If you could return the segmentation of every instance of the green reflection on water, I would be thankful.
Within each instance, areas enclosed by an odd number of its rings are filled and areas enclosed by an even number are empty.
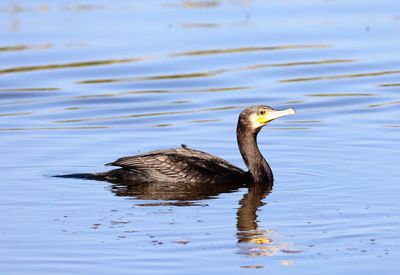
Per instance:
[[[64,5],[63,10],[77,12],[81,12],[98,10],[102,10],[106,8],[106,7],[101,5],[83,4],[77,4],[75,5],[71,5],[65,6]]]
[[[81,118],[77,119],[61,120],[53,121],[53,123],[74,123],[94,121],[107,121],[119,119],[137,118],[152,117],[162,116],[169,115],[177,115],[184,114],[184,115],[188,114],[208,112],[217,111],[231,110],[235,109],[239,109],[241,107],[235,106],[220,106],[222,107],[218,107],[199,109],[180,111],[171,111],[159,112],[147,113],[135,114],[116,116],[111,116],[99,118]]]
[[[212,8],[220,6],[220,1],[210,0],[206,1],[182,1],[182,2],[181,6],[184,8],[193,8],[197,9],[202,8]]]
[[[119,59],[101,60],[91,61],[79,62],[75,62],[60,64],[36,65],[38,66],[24,66],[5,69],[0,70],[0,74],[18,73],[23,72],[27,72],[43,70],[57,69],[68,68],[83,67],[94,66],[107,65],[125,63],[136,62],[144,60],[141,58],[128,58],[126,59]]]
[[[280,80],[279,82],[285,83],[294,82],[318,81],[323,80],[328,80],[345,79],[349,78],[370,77],[379,76],[395,74],[400,74],[400,70],[389,70],[387,71],[374,72],[366,73],[349,74],[337,75],[333,75],[323,76],[311,77],[297,78]]]
[[[181,25],[184,28],[207,28],[205,29],[213,28],[217,28],[222,26],[220,24],[210,23],[185,23]]]
[[[0,113],[0,117],[13,116],[22,116],[31,115],[34,113],[32,112],[20,112],[16,113],[3,113],[5,114]]]
[[[44,87],[38,87],[34,88],[10,88],[0,89],[0,92],[30,92],[47,91],[56,91],[61,90],[60,88]]]
[[[317,94],[310,94],[307,96],[316,97],[350,97],[367,96],[376,96],[376,94],[368,93],[319,93]]]
[[[181,74],[163,75],[144,77],[140,77],[134,79],[136,80],[159,80],[170,79],[189,78],[200,78],[214,76],[216,75],[224,72],[228,70],[220,69],[222,70],[218,70],[206,72],[193,73]]]
[[[399,87],[400,85],[400,83],[387,83],[389,84],[384,84],[378,85],[381,87]]]
[[[110,128],[112,127],[102,126],[74,126],[72,127],[36,127],[38,128],[32,127],[26,127],[4,128],[0,128],[0,131],[6,132],[9,131],[13,132],[16,131],[43,131],[62,130],[77,130],[104,129]]]
[[[263,64],[259,64],[247,66],[243,66],[213,70],[208,71],[204,72],[197,72],[178,74],[170,74],[160,75],[141,77],[132,77],[108,79],[100,79],[86,80],[75,82],[78,84],[96,84],[107,83],[122,82],[126,82],[145,81],[143,80],[152,81],[164,80],[177,79],[183,79],[198,78],[213,77],[225,73],[242,71],[257,70],[272,67],[284,67],[303,66],[322,65],[340,63],[346,63],[353,62],[356,60],[350,59],[329,59],[325,60],[307,61],[291,62],[281,63]]]
[[[276,67],[285,67],[298,66],[317,65],[335,64],[338,63],[347,63],[356,62],[356,60],[354,59],[328,59],[324,60],[310,61],[290,62],[284,63],[280,63],[268,65],[265,66]]]
[[[17,45],[0,47],[0,52],[7,51],[22,51],[27,50],[48,49],[53,47],[53,45],[51,44],[42,44],[40,45]]]
[[[368,105],[368,107],[373,108],[384,107],[392,105],[400,105],[400,101],[394,101],[392,102],[388,102],[376,104],[372,104]]]
[[[306,127],[274,127],[276,128],[272,128],[269,130],[276,131],[307,131],[312,130],[312,128]]]
[[[400,125],[383,125],[380,127],[387,128],[400,128]]]
[[[116,93],[101,94],[87,95],[74,96],[73,98],[78,98],[82,99],[91,98],[99,98],[112,97],[116,97],[134,94],[173,94],[200,93],[215,93],[231,91],[237,91],[248,90],[252,88],[253,87],[247,86],[241,86],[237,87],[221,87],[217,88],[197,89],[174,90],[141,90],[124,92]]]
[[[159,124],[153,125],[156,127],[172,127],[176,125],[172,124],[164,123],[166,124]]]
[[[192,120],[188,122],[189,124],[200,123],[211,123],[223,121],[222,119],[201,119],[197,120]]]
[[[241,53],[248,52],[271,51],[280,50],[301,49],[324,48],[328,48],[332,46],[329,44],[324,44],[314,45],[311,44],[307,45],[280,45],[276,46],[256,47],[241,47],[237,48],[217,49],[204,50],[190,51],[179,53],[171,54],[171,56],[189,56],[210,55],[222,54]]]
[[[290,124],[303,124],[318,123],[322,123],[322,120],[300,120],[296,121],[285,121],[285,123]]]

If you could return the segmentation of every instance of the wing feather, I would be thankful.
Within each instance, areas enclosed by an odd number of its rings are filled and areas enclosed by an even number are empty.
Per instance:
[[[150,178],[166,181],[175,181],[179,180],[192,182],[206,180],[235,175],[238,176],[244,174],[243,170],[216,156],[200,151],[191,149],[185,145],[180,148],[154,151],[140,155],[124,157],[106,165],[118,166],[133,171],[140,171],[141,173],[149,175]]]

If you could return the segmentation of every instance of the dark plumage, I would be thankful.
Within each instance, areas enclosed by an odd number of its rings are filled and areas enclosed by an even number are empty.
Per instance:
[[[237,177],[242,177],[244,172],[243,170],[220,158],[204,152],[192,149],[184,145],[180,148],[154,151],[140,155],[120,158],[114,162],[105,165],[117,166],[136,173],[137,177],[141,181],[153,181],[169,183],[182,182],[192,183],[207,182],[236,181]]]
[[[139,155],[124,157],[106,165],[121,167],[104,173],[90,174],[82,174],[66,175],[63,177],[75,177],[99,180],[105,180],[116,183],[120,182],[134,184],[149,183],[154,183],[161,184],[165,187],[177,185],[190,189],[199,184],[210,184],[237,185],[241,183],[272,183],[273,179],[272,172],[268,164],[259,151],[257,144],[257,135],[261,128],[271,121],[277,118],[295,113],[294,109],[289,109],[281,111],[277,111],[267,106],[259,105],[249,107],[242,111],[239,116],[237,127],[237,138],[240,152],[246,165],[250,169],[247,172],[214,155],[200,151],[192,149],[184,145],[179,148],[154,151]]]

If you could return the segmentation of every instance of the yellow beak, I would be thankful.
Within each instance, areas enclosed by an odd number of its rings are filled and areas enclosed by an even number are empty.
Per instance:
[[[292,115],[296,113],[294,109],[290,108],[289,109],[281,110],[274,110],[266,113],[265,115],[261,116],[257,119],[259,123],[264,124],[281,117],[289,115]]]

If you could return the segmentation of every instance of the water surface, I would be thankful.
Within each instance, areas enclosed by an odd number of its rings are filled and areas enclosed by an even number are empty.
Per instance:
[[[400,251],[400,205],[399,201],[400,59],[400,5],[394,0],[366,3],[362,1],[239,1],[153,1],[149,2],[113,1],[84,2],[80,1],[5,1],[0,4],[0,138],[2,176],[0,242],[0,268],[4,274],[127,274],[187,274],[222,273],[321,274],[321,269],[326,274],[397,274]],[[54,178],[58,174],[105,171],[103,164],[122,156],[185,144],[220,156],[244,168],[236,143],[235,130],[238,113],[245,107],[254,104],[264,104],[279,108],[294,107],[298,115],[273,122],[259,134],[259,146],[272,167],[276,178],[273,188],[241,188],[199,196],[192,194],[187,197],[145,196],[139,192],[101,182]]]

